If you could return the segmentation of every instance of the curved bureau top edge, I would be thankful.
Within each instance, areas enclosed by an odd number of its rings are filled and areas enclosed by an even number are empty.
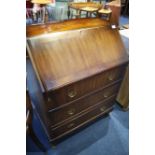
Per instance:
[[[81,32],[87,30],[93,29],[106,28],[111,29],[110,25],[107,26],[105,27],[106,26],[101,26],[91,27],[85,28],[81,27],[80,29],[75,29],[63,31],[60,31],[48,33],[43,34],[30,37],[27,37],[27,40],[40,39],[46,38],[46,39],[55,36],[53,35],[57,35],[61,34],[59,35],[66,34],[69,32],[77,32],[75,31],[79,32],[77,31]]]
[[[108,21],[97,18],[93,18],[91,19],[87,18],[83,19],[85,18],[81,19],[73,19],[59,22],[55,23],[49,23],[37,25],[30,25],[26,27],[26,37],[29,38],[36,36],[40,36],[40,35],[52,33],[57,32],[67,31],[72,30],[88,28],[98,27],[105,26],[110,26],[110,22]]]

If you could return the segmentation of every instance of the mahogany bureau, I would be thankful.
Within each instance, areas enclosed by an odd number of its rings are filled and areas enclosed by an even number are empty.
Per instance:
[[[82,127],[101,116],[111,111],[113,106],[128,63],[128,56],[126,53],[125,48],[120,35],[117,29],[112,29],[110,23],[97,18],[91,19],[77,19],[56,23],[43,25],[31,26],[27,26],[27,49],[37,77],[37,81],[32,83],[33,85],[37,85],[35,90],[33,91],[33,95],[41,101],[34,105],[39,117],[48,136],[50,142],[56,142],[65,136]]]

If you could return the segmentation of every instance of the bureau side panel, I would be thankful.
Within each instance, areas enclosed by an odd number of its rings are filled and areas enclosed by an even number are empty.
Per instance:
[[[27,74],[27,84],[29,91],[32,102],[34,112],[36,113],[42,124],[45,131],[49,138],[48,130],[49,122],[47,115],[47,110],[46,103],[44,99],[44,95],[41,88],[36,76],[35,72],[33,68],[32,64],[30,60],[27,60],[26,68]]]

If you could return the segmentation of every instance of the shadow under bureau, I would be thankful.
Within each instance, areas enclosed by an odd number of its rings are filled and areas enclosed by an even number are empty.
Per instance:
[[[128,62],[128,57],[120,35],[117,29],[112,29],[110,23],[97,18],[92,19],[77,19],[56,23],[43,25],[31,26],[27,27],[27,50],[34,69],[37,80],[31,84],[36,88],[32,92],[29,90],[39,102],[34,102],[34,106],[37,113],[48,136],[50,142],[56,142],[65,136],[82,127],[101,116],[111,111],[121,84]]]

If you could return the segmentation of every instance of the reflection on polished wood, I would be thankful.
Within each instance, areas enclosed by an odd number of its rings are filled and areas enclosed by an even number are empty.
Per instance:
[[[47,134],[50,142],[56,142],[61,139],[93,121],[111,111],[115,102],[115,99],[119,90],[128,62],[128,56],[120,35],[117,29],[112,29],[110,22],[99,19],[89,19],[80,19],[51,24],[27,27],[27,45],[30,58],[35,70],[38,80],[33,80],[33,87],[36,91],[32,90],[33,95],[40,99],[38,103],[35,103],[36,110]],[[43,86],[44,92],[41,90],[41,85]]]
[[[60,22],[56,23],[50,23],[35,25],[31,25],[27,26],[26,31],[26,36],[29,37],[35,36],[43,34],[49,34],[49,33],[65,31],[69,30],[73,30],[81,28],[90,28],[94,27],[109,26],[109,23],[107,21],[99,19],[100,18],[93,18],[91,19],[88,18],[84,19],[74,19]]]
[[[42,82],[45,88],[45,90],[49,91],[70,83],[71,83],[104,71],[106,69],[113,67],[120,61],[122,63],[128,60],[125,52],[124,54],[125,48],[122,42],[117,40],[121,39],[117,30],[112,30],[111,27],[99,27],[101,28],[83,29],[75,31],[68,31],[56,33],[51,33],[47,35],[43,35],[42,37],[28,38],[28,44],[30,49],[39,74]],[[70,69],[66,72],[66,68]],[[65,49],[65,55],[63,55]],[[62,55],[64,56],[62,60]]]

